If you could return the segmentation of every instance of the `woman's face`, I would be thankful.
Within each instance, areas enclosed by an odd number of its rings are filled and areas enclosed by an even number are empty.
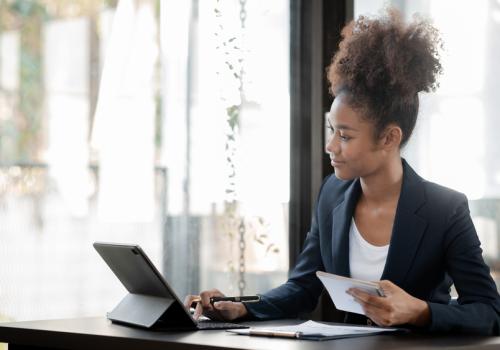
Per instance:
[[[331,163],[335,170],[335,174],[339,179],[348,180],[360,177],[366,177],[377,172],[380,168],[384,161],[386,153],[382,145],[383,141],[376,141],[374,137],[374,126],[372,122],[362,118],[359,112],[351,108],[345,101],[344,95],[339,95],[335,99],[331,107],[328,119],[330,133],[328,141],[326,145],[326,151],[330,155]]]

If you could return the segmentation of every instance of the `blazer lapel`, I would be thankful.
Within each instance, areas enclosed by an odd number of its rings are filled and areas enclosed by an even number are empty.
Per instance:
[[[350,277],[349,256],[349,233],[350,225],[353,215],[354,209],[359,197],[360,191],[360,186],[359,179],[357,179],[348,187],[344,194],[344,201],[340,202],[332,211],[332,251],[333,269],[334,273],[344,276]]]
[[[425,195],[422,180],[403,159],[404,174],[401,192],[397,207],[391,240],[385,267],[381,279],[385,279],[390,280],[398,286],[403,287],[406,275],[412,263],[419,246],[419,244],[427,226],[427,221],[416,214],[417,210],[425,203]]]

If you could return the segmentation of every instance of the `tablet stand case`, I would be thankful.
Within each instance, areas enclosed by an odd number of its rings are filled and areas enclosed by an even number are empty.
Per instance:
[[[94,247],[123,285],[127,289],[128,293],[121,301],[107,316],[111,321],[148,328],[161,324],[161,328],[196,329],[196,324],[173,293],[166,282],[140,247],[136,245],[127,245],[95,242]]]
[[[175,328],[181,328],[186,327],[193,328],[193,323],[186,319],[187,317],[181,309],[174,299],[170,298],[129,293],[122,300],[112,311],[107,314],[107,318],[115,322],[124,323],[147,328],[151,328],[159,323],[166,326],[170,324]]]

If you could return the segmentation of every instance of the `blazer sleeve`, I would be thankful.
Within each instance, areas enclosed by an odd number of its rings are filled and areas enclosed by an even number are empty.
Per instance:
[[[249,314],[248,318],[261,320],[283,318],[295,318],[302,313],[311,312],[316,306],[320,295],[323,289],[321,282],[317,277],[315,273],[319,270],[324,270],[321,254],[320,245],[318,219],[319,219],[318,200],[314,213],[310,229],[306,237],[303,250],[299,256],[296,265],[292,271],[287,282],[278,287],[273,289],[266,293],[261,295],[261,300],[257,303],[245,304]],[[320,198],[322,189],[328,178],[323,183],[318,198]]]
[[[444,241],[445,260],[446,268],[453,281],[459,296],[456,303],[444,304],[429,302],[431,317],[430,331],[453,331],[491,335],[500,335],[500,298],[488,267],[483,260],[482,251],[469,211],[467,200],[464,194],[459,194],[460,197],[449,220],[448,228],[445,234]]]

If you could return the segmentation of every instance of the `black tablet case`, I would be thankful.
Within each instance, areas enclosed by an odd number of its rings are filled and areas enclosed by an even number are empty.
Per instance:
[[[151,328],[160,323],[162,327],[196,329],[196,324],[168,284],[143,251],[138,245],[132,245],[97,242],[92,245],[129,292],[113,310],[107,314],[108,319],[114,322],[124,323],[147,328]]]

